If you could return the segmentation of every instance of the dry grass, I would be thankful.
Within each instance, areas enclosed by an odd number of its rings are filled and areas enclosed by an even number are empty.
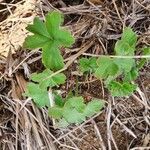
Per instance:
[[[14,4],[12,3],[14,1],[12,0],[13,1],[9,3],[3,3],[5,2],[0,3],[3,6],[7,8],[5,8],[0,10],[1,15],[8,13],[10,14],[6,19],[1,22],[0,23],[0,51],[1,55],[7,56],[8,55],[8,51],[11,50],[13,52],[19,50],[23,43],[27,33],[28,33],[25,28],[26,28],[27,24],[31,23],[33,19],[36,15],[35,10],[35,0],[21,0],[18,2]]]
[[[47,150],[53,150],[58,149],[67,150],[71,149],[80,150],[98,150],[96,149],[109,150],[146,150],[150,149],[150,85],[150,74],[149,76],[150,67],[148,63],[140,73],[140,77],[136,82],[140,84],[135,94],[128,98],[112,98],[101,84],[103,91],[96,91],[96,93],[102,93],[103,96],[97,98],[105,98],[107,105],[105,109],[82,124],[78,126],[72,126],[66,129],[55,130],[52,126],[52,121],[47,114],[47,109],[38,109],[32,102],[30,98],[24,99],[21,94],[25,91],[27,80],[31,72],[42,69],[40,61],[40,51],[30,52],[21,50],[14,55],[12,55],[10,51],[7,58],[3,57],[0,58],[0,69],[1,73],[0,82],[0,97],[1,101],[0,106],[1,117],[0,122],[0,149],[9,150]],[[18,6],[14,12],[5,20],[1,22],[2,38],[3,38],[2,42],[5,46],[2,50],[14,50],[17,45],[21,45],[27,32],[25,29],[26,24],[32,21],[33,17],[37,14],[43,15],[49,11],[56,8],[57,5],[63,6],[58,9],[65,14],[67,22],[66,25],[70,28],[76,39],[76,42],[71,49],[66,49],[64,56],[66,64],[65,68],[60,71],[68,70],[69,71],[78,57],[89,55],[95,56],[111,54],[114,43],[120,36],[122,29],[125,25],[130,26],[137,32],[139,38],[137,47],[139,48],[143,45],[150,46],[150,28],[149,24],[150,12],[150,5],[149,1],[137,0],[128,3],[115,1],[113,0],[110,2],[106,1],[100,5],[95,5],[89,0],[85,3],[81,5],[67,7],[62,1],[51,3],[47,0],[42,0],[34,5],[38,8],[35,12],[35,7],[28,9],[28,3],[26,8],[24,4],[15,4]],[[74,86],[74,83],[68,79],[66,88],[66,92],[72,86]],[[88,82],[84,81],[80,83],[84,85],[88,83],[89,89],[94,82],[89,78]],[[29,17],[24,17],[24,14],[28,13],[28,11],[34,13]],[[11,28],[6,30],[7,25],[11,22]],[[90,93],[90,90],[85,89],[85,92]],[[18,33],[19,37],[14,35],[14,33]],[[11,39],[20,40],[16,42]],[[137,50],[137,54],[141,57],[139,52]]]

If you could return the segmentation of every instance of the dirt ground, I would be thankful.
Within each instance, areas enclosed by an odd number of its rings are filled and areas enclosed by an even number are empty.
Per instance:
[[[62,0],[0,0],[0,150],[89,150],[150,150],[150,63],[145,64],[144,68],[140,70],[138,79],[136,81],[138,88],[136,92],[129,97],[123,98],[116,98],[112,97],[102,82],[97,80],[91,75],[81,77],[77,67],[78,58],[85,57],[86,54],[107,55],[112,54],[115,42],[119,39],[124,26],[130,26],[138,35],[137,49],[136,54],[139,55],[140,53],[139,49],[143,46],[150,46],[150,0],[144,0]],[[100,112],[77,127],[73,125],[65,129],[55,129],[52,125],[52,119],[47,114],[47,109],[43,108],[39,109],[35,106],[31,99],[23,97],[30,74],[34,72],[41,72],[44,68],[41,62],[41,53],[40,49],[36,51],[30,51],[22,47],[25,37],[29,34],[26,28],[27,24],[31,23],[36,15],[43,20],[45,14],[55,9],[60,10],[65,16],[65,20],[64,25],[70,29],[76,40],[75,44],[71,48],[61,49],[64,59],[68,60],[78,52],[84,50],[84,51],[68,68],[65,72],[68,81],[58,89],[64,92],[64,97],[70,90],[74,91],[78,89],[79,94],[83,96],[87,102],[94,98],[104,99],[106,103],[105,108]],[[78,80],[78,86],[75,84]]]

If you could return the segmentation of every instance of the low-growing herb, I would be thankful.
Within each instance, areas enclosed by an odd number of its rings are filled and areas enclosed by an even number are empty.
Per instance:
[[[56,11],[51,12],[53,13],[48,13],[48,15],[46,17],[46,21],[44,22],[40,20],[40,19],[36,17],[34,20],[33,25],[28,25],[27,30],[34,34],[34,35],[29,36],[25,39],[24,46],[25,48],[34,49],[38,48],[42,48],[42,61],[46,68],[53,70],[58,70],[62,68],[63,68],[64,65],[63,58],[59,49],[63,46],[65,47],[69,47],[74,43],[74,39],[70,32],[61,26],[62,22],[63,24],[63,19],[62,14]]]
[[[64,105],[61,107],[57,105],[54,106],[49,108],[49,115],[54,118],[57,119],[58,119],[57,126],[59,126],[64,127],[66,123],[67,124],[73,124],[71,123],[79,124],[86,120],[87,117],[90,117],[94,115],[94,114],[100,112],[98,111],[104,107],[104,103],[103,101],[98,99],[94,99],[90,102],[87,104],[84,103],[84,99],[81,97],[73,97],[68,99],[67,99]]]
[[[49,116],[54,118],[58,127],[65,127],[71,124],[78,124],[83,122],[86,118],[91,116],[98,112],[104,107],[104,103],[100,100],[94,100],[87,104],[84,103],[84,99],[81,97],[68,96],[65,100],[54,90],[61,85],[65,83],[67,77],[62,73],[56,73],[54,72],[64,67],[64,61],[60,51],[60,47],[69,47],[75,42],[74,38],[69,31],[64,28],[60,26],[63,22],[63,17],[59,11],[53,11],[46,16],[46,21],[44,22],[40,20],[37,16],[34,20],[33,25],[28,25],[27,30],[34,34],[29,36],[25,39],[24,46],[26,48],[33,49],[42,48],[42,62],[46,68],[43,72],[37,73],[33,73],[30,78],[31,82],[28,83],[26,91],[24,95],[32,98],[35,103],[38,107],[48,107],[49,112]],[[90,71],[96,64],[95,58],[91,58],[90,62],[91,63],[87,64],[87,69],[84,71]]]
[[[141,59],[141,60],[137,65],[137,63],[134,58],[135,53],[136,49],[137,37],[136,33],[132,31],[132,29],[128,27],[126,27],[123,32],[121,39],[117,41],[115,45],[114,52],[116,57],[104,56],[99,57],[96,61],[97,65],[97,67],[94,62],[93,68],[94,66],[96,67],[92,69],[95,70],[94,74],[98,79],[102,79],[105,81],[105,85],[109,90],[111,92],[112,96],[129,96],[135,91],[137,86],[134,82],[138,76],[138,71],[145,63],[148,59]],[[144,48],[143,50],[143,54],[146,55],[150,55],[150,48]],[[81,72],[87,69],[87,66],[85,66],[80,63],[80,68],[82,68]],[[87,59],[86,60],[86,64],[90,63],[91,58]],[[126,56],[126,58],[123,57]],[[79,62],[81,62],[80,59]],[[83,59],[82,57],[81,60]]]
[[[94,99],[90,102],[86,104],[81,96],[74,96],[70,93],[66,98],[62,98],[57,92],[56,89],[66,82],[66,77],[64,73],[54,72],[61,69],[64,67],[64,61],[60,49],[62,47],[69,47],[75,42],[74,38],[68,30],[60,26],[63,22],[63,17],[61,13],[57,11],[53,11],[46,16],[46,21],[44,22],[37,18],[34,19],[33,25],[28,25],[27,30],[34,34],[29,36],[25,40],[24,47],[31,49],[42,48],[42,61],[46,69],[42,72],[38,73],[33,73],[30,78],[31,82],[28,83],[27,88],[25,95],[32,98],[35,103],[38,107],[47,107],[49,116],[55,119],[57,127],[65,127],[71,124],[79,124],[86,120],[86,118],[90,117],[99,112],[104,106],[104,102],[99,99]],[[121,39],[117,41],[115,45],[114,52],[116,57],[104,56],[99,57],[98,59],[93,57],[89,58],[81,58],[79,61],[79,67],[81,72],[86,73],[92,73],[99,79],[104,81],[105,85],[109,90],[113,96],[128,96],[132,94],[136,89],[136,85],[134,81],[138,76],[138,71],[145,63],[149,59],[142,59],[138,64],[132,56],[134,57],[135,53],[137,40],[137,36],[135,32],[133,32],[131,28],[128,27],[124,29]],[[143,55],[150,55],[150,48],[143,48]],[[128,57],[130,58],[124,58],[123,56]]]

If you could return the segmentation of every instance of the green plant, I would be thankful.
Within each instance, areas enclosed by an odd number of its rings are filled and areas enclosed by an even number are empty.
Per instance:
[[[51,78],[45,80],[46,77],[51,75],[53,72],[51,70],[47,69],[45,70],[41,73],[33,73],[31,76],[31,80],[35,82],[36,83],[30,82],[32,83],[28,83],[27,88],[25,95],[29,97],[32,97],[34,102],[40,107],[48,106],[49,107],[51,106],[48,94],[47,88],[52,88],[56,86],[58,86],[64,83],[65,83],[66,77],[63,73],[60,73],[56,75],[51,77]]]
[[[99,79],[103,79],[105,82],[106,87],[111,91],[112,96],[128,96],[132,94],[136,89],[137,85],[133,82],[138,76],[138,71],[145,63],[148,59],[141,59],[141,61],[137,64],[134,58],[134,54],[136,49],[137,37],[136,33],[132,31],[132,29],[128,27],[126,27],[123,32],[121,39],[116,42],[114,50],[116,56],[112,57],[108,56],[103,56],[99,57],[96,61],[98,67],[93,68],[93,70],[97,70],[93,74]],[[81,58],[80,63],[80,65],[81,71],[85,72],[86,69],[87,71],[87,67],[83,61],[82,62],[83,58]],[[144,55],[149,55],[150,53],[150,48],[144,48],[143,50]],[[92,66],[90,63],[91,62],[91,58],[87,59],[86,60],[86,64],[90,64]],[[96,66],[94,61],[93,66]]]
[[[39,107],[48,107],[49,112],[49,116],[53,117],[56,121],[56,125],[59,127],[65,127],[71,124],[78,124],[84,121],[86,118],[91,116],[98,112],[100,109],[104,107],[104,102],[100,100],[94,100],[87,104],[84,103],[84,99],[81,97],[74,97],[63,99],[55,90],[56,88],[65,83],[66,77],[63,73],[56,73],[54,72],[64,67],[64,62],[63,58],[59,49],[63,46],[64,47],[68,47],[72,45],[75,41],[73,37],[70,32],[60,26],[63,21],[62,16],[59,12],[53,11],[46,16],[46,21],[42,22],[38,17],[34,19],[33,25],[28,25],[27,30],[33,33],[34,35],[29,36],[25,39],[24,46],[25,48],[34,49],[38,48],[42,48],[42,62],[46,68],[43,72],[39,73],[33,73],[30,78],[31,82],[28,83],[26,93],[25,91],[25,96],[31,97],[35,103]],[[93,67],[93,63],[92,63],[90,67],[91,68]]]
[[[24,46],[25,48],[34,49],[38,48],[42,48],[42,61],[46,68],[54,70],[58,70],[64,67],[63,57],[61,55],[59,48],[63,46],[65,47],[69,47],[70,46],[74,43],[74,39],[71,34],[70,32],[69,32],[65,29],[59,26],[63,23],[63,18],[61,14],[59,12],[55,11],[51,12],[53,13],[48,13],[47,17],[46,15],[46,20],[47,21],[43,22],[38,18],[36,17],[34,20],[34,21],[33,25],[28,25],[27,30],[34,34],[34,35],[29,36],[25,39]]]
[[[78,124],[79,124],[86,120],[86,117],[90,117],[94,115],[95,113],[99,112],[99,110],[103,108],[104,104],[104,102],[96,99],[94,99],[90,102],[87,104],[84,103],[84,99],[81,97],[74,97],[64,100],[59,97],[60,99],[58,104],[57,102],[55,106],[49,108],[49,115],[54,118],[59,120],[57,124],[60,127],[64,127],[68,125],[73,123]],[[62,104],[60,101],[65,101],[64,105],[59,105]]]
[[[149,58],[145,58],[141,59],[141,60],[138,64],[138,68],[141,69],[144,65],[144,64],[150,60],[150,56]],[[150,47],[144,47],[142,53],[143,51],[143,55],[148,55],[146,56],[150,55]]]
[[[81,71],[81,72],[86,73],[91,72],[91,73],[95,72],[96,67],[97,69],[97,65],[96,61],[97,59],[92,57],[91,58],[87,59],[89,58],[81,58],[79,61],[79,67]]]

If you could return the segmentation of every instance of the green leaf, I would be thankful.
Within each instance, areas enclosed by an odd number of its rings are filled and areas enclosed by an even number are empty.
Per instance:
[[[69,89],[68,94],[66,96],[65,101],[66,101],[71,98],[75,95],[73,90],[71,89]]]
[[[50,42],[49,39],[49,38],[36,34],[34,35],[28,36],[25,40],[24,44],[22,45],[26,48],[34,49],[38,48],[42,48],[43,46],[44,45],[49,42]]]
[[[143,55],[149,55],[149,58],[144,58],[140,60],[138,64],[138,68],[140,69],[144,66],[147,61],[150,61],[150,47],[147,47],[143,48]]]
[[[126,27],[123,32],[121,39],[122,40],[118,40],[115,45],[115,49],[116,55],[121,55],[119,56],[124,55],[134,55],[135,48],[137,40],[137,36],[135,32],[134,33],[130,27]]]
[[[113,82],[109,83],[108,88],[111,92],[112,95],[114,96],[121,97],[126,96],[130,96],[136,89],[136,85],[132,84],[128,82],[126,82],[120,83],[116,81],[111,81]]]
[[[56,123],[56,127],[61,128],[65,128],[70,125],[69,124],[63,117],[62,119],[61,119]]]
[[[62,16],[59,12],[55,11],[52,11],[54,12],[48,14],[46,17],[46,26],[50,35],[52,35],[53,39],[55,39],[56,42],[57,40],[58,45],[67,47],[71,46],[74,42],[75,41],[70,32],[69,32],[65,29],[61,28],[60,25],[62,24],[63,20]]]
[[[60,107],[63,107],[65,103],[61,96],[56,94],[54,94],[54,96],[55,104]]]
[[[66,108],[63,110],[63,116],[66,120],[68,123],[77,123],[78,124],[83,122],[84,120],[85,122],[85,117],[83,113],[78,112],[75,108],[68,108],[64,107]]]
[[[135,49],[128,44],[128,43],[121,40],[118,40],[115,45],[115,49],[116,55],[123,56],[125,56],[130,55],[130,56],[134,55],[134,51]]]
[[[150,55],[150,47],[147,47],[143,48],[143,54],[146,55]],[[150,58],[149,57],[149,59],[150,59]]]
[[[138,69],[140,69],[144,66],[147,61],[146,59],[141,59],[138,63],[138,67],[137,65]]]
[[[32,81],[36,82],[40,82],[39,83],[40,88],[45,89],[47,89],[47,87],[51,87],[51,88],[55,86],[57,86],[61,84],[65,83],[66,77],[63,73],[60,73],[53,76],[49,78],[48,77],[54,73],[50,70],[48,69],[47,69],[45,70],[41,73],[33,73],[31,76]]]
[[[131,84],[130,82],[136,79],[138,75],[138,71],[136,68],[136,63],[134,59],[132,58],[119,58],[101,57],[97,60],[98,68],[95,73],[95,76],[100,79],[105,79],[105,84],[111,92],[112,95],[115,96],[127,96],[133,93],[136,88],[136,85]],[[133,32],[131,28],[128,27],[124,29],[121,40],[119,40],[116,42],[114,50],[115,50],[116,55],[123,56],[134,56],[135,49],[137,40],[137,36],[135,32]],[[123,81],[122,83],[115,81],[113,81],[117,79],[118,80],[122,79]]]
[[[34,19],[33,25],[28,25],[27,30],[28,30],[34,34],[34,35],[29,36],[25,39],[24,46],[24,47],[32,49],[41,48],[42,48],[42,61],[45,67],[52,70],[56,71],[63,68],[64,66],[63,58],[59,49],[61,47],[67,47],[71,46],[74,42],[75,41],[73,37],[70,32],[65,29],[60,27],[63,21],[62,15],[57,11],[53,11],[46,16],[46,20],[47,21],[43,22],[37,18]]]
[[[78,124],[83,122],[84,120],[85,122],[86,117],[90,117],[94,115],[96,113],[100,111],[104,106],[104,102],[100,101],[102,100],[95,99],[90,102],[87,104],[84,103],[84,99],[81,97],[74,97],[67,99],[64,105],[60,107],[56,105],[53,107],[49,108],[49,115],[54,118],[59,120],[58,121],[56,124],[59,127],[65,127],[69,125],[70,124]]]
[[[104,102],[101,100],[93,99],[92,101],[88,103],[84,111],[84,115],[88,117],[90,117],[99,112],[104,106]]]
[[[63,20],[64,22],[63,17],[61,13],[57,11],[53,11],[53,12],[47,14],[46,16],[46,20],[45,24],[48,32],[49,34],[50,35],[51,35],[54,40],[56,35],[57,30],[59,30],[60,26],[63,22]]]
[[[137,40],[137,36],[135,32],[129,27],[126,27],[123,32],[121,40],[124,42],[128,43],[130,47],[131,47],[135,48]]]
[[[79,65],[80,69],[83,73],[86,72],[90,71],[91,69],[89,66],[89,62],[87,58],[81,58],[79,61],[79,63],[80,67]]]
[[[70,47],[75,41],[75,40],[71,34],[70,32],[69,32],[65,29],[61,28],[59,31],[58,29],[55,35],[55,39],[57,40],[58,44],[58,45],[66,47]]]
[[[61,119],[63,115],[63,109],[57,106],[53,106],[55,107],[49,107],[49,111],[48,112],[49,116],[50,116],[56,119]]]
[[[81,58],[79,61],[79,67],[82,73],[83,71],[83,73],[86,72],[95,72],[95,71],[97,68],[98,67],[96,62],[97,60],[98,59],[94,58],[90,57],[92,58],[87,59],[89,58]]]
[[[106,79],[105,80],[104,82],[106,86],[112,81],[114,81],[121,73],[122,72],[118,72],[118,74],[114,76],[110,76]]]
[[[33,25],[28,25],[26,29],[31,32],[35,34],[35,33],[39,35],[46,36],[44,37],[50,38],[50,34],[49,34],[45,25],[43,22],[44,21],[42,21],[37,17],[36,16],[33,22]]]
[[[118,67],[121,72],[127,73],[131,71],[131,70],[135,65],[135,60],[131,58],[127,58],[129,59],[125,58],[126,59],[121,58],[115,58],[114,61],[115,63]]]
[[[64,67],[63,57],[62,57],[57,45],[55,42],[51,42],[50,44],[50,42],[44,45],[46,46],[43,47],[42,60],[42,61],[46,68],[48,68],[52,70],[59,70]]]
[[[101,79],[105,79],[110,76],[115,76],[118,72],[118,67],[114,62],[114,60],[109,57],[100,57],[99,59],[98,57],[97,64],[98,64],[98,68],[95,73],[95,75],[96,77]]]
[[[73,98],[69,98],[66,102],[64,106],[64,108],[74,108],[79,112],[83,112],[86,105],[84,103],[84,99],[81,97],[71,97]]]
[[[133,67],[130,72],[129,72],[125,74],[124,81],[132,81],[136,80],[136,79],[138,76],[138,69],[134,67]]]
[[[47,91],[40,88],[38,84],[30,83],[28,83],[27,88],[27,90],[25,94],[27,95],[25,96],[31,97],[35,103],[36,104],[40,107],[49,106],[49,102],[48,93]]]

